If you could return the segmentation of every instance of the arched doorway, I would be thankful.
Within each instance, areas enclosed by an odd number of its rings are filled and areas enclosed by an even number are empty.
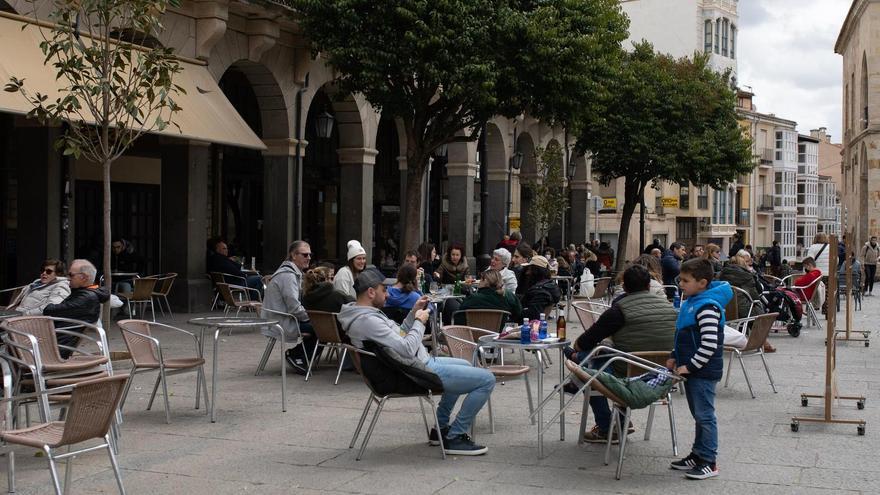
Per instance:
[[[375,248],[373,252],[373,264],[387,273],[393,273],[403,258],[401,250],[402,233],[401,198],[401,177],[398,159],[400,148],[399,139],[395,122],[391,119],[384,117],[379,122],[376,143],[377,154],[373,175],[373,237],[375,241]]]
[[[490,253],[496,244],[508,233],[507,218],[507,206],[509,195],[509,167],[503,133],[495,123],[489,122],[486,126],[485,150],[486,170],[486,177],[481,176],[480,219],[485,219],[486,225],[480,233],[485,233],[486,239],[481,239],[478,247],[474,252],[478,254]]]
[[[314,258],[319,260],[344,261],[345,254],[339,251],[340,229],[338,214],[340,198],[340,168],[337,150],[339,146],[339,130],[332,102],[328,94],[323,90],[319,90],[313,99],[308,112],[304,133],[307,145],[303,162],[302,238],[310,243]],[[327,137],[319,136],[319,115],[322,122],[326,120],[325,114],[331,116],[333,124]]]
[[[532,245],[537,239],[537,228],[531,208],[532,200],[532,195],[528,188],[523,185],[528,181],[533,180],[537,177],[537,171],[535,157],[535,146],[532,137],[527,133],[522,133],[517,137],[516,150],[518,153],[522,153],[523,161],[518,178],[519,198],[519,209],[520,231],[524,240]]]

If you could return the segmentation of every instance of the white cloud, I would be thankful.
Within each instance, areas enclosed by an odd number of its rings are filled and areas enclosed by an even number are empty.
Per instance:
[[[841,57],[834,53],[834,44],[851,3],[850,0],[743,0],[739,2],[738,79],[741,85],[751,86],[755,94],[754,102],[761,113],[773,113],[780,117],[796,121],[800,132],[805,133],[814,128],[827,127],[836,142],[840,140],[842,120]]]

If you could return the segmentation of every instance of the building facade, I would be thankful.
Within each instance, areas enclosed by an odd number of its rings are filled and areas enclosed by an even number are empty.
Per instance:
[[[880,79],[876,70],[880,65],[880,45],[877,41],[880,37],[880,0],[853,0],[834,47],[835,53],[842,55],[843,150],[842,180],[844,229],[853,231],[856,245],[861,245],[871,236],[880,235]]]

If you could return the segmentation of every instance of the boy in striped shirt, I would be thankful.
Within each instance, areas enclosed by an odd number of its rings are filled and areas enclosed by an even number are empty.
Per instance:
[[[686,377],[685,389],[688,406],[696,424],[694,442],[691,453],[683,459],[671,463],[671,468],[686,471],[685,476],[691,479],[704,479],[717,476],[719,472],[716,463],[718,444],[717,422],[714,409],[715,389],[723,374],[724,308],[734,295],[728,282],[714,281],[714,269],[707,259],[691,259],[681,265],[679,285],[685,299],[682,303],[676,324],[674,348],[671,358],[667,362],[667,367]]]

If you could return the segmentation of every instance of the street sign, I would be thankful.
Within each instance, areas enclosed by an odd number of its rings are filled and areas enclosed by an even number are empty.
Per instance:
[[[521,221],[519,217],[510,217],[509,222],[509,230],[512,231],[517,231],[520,229]]]
[[[665,208],[679,208],[679,198],[675,197],[661,197],[661,206]]]
[[[602,209],[612,209],[616,210],[617,208],[617,202],[616,198],[604,198],[603,200],[603,204]]]

